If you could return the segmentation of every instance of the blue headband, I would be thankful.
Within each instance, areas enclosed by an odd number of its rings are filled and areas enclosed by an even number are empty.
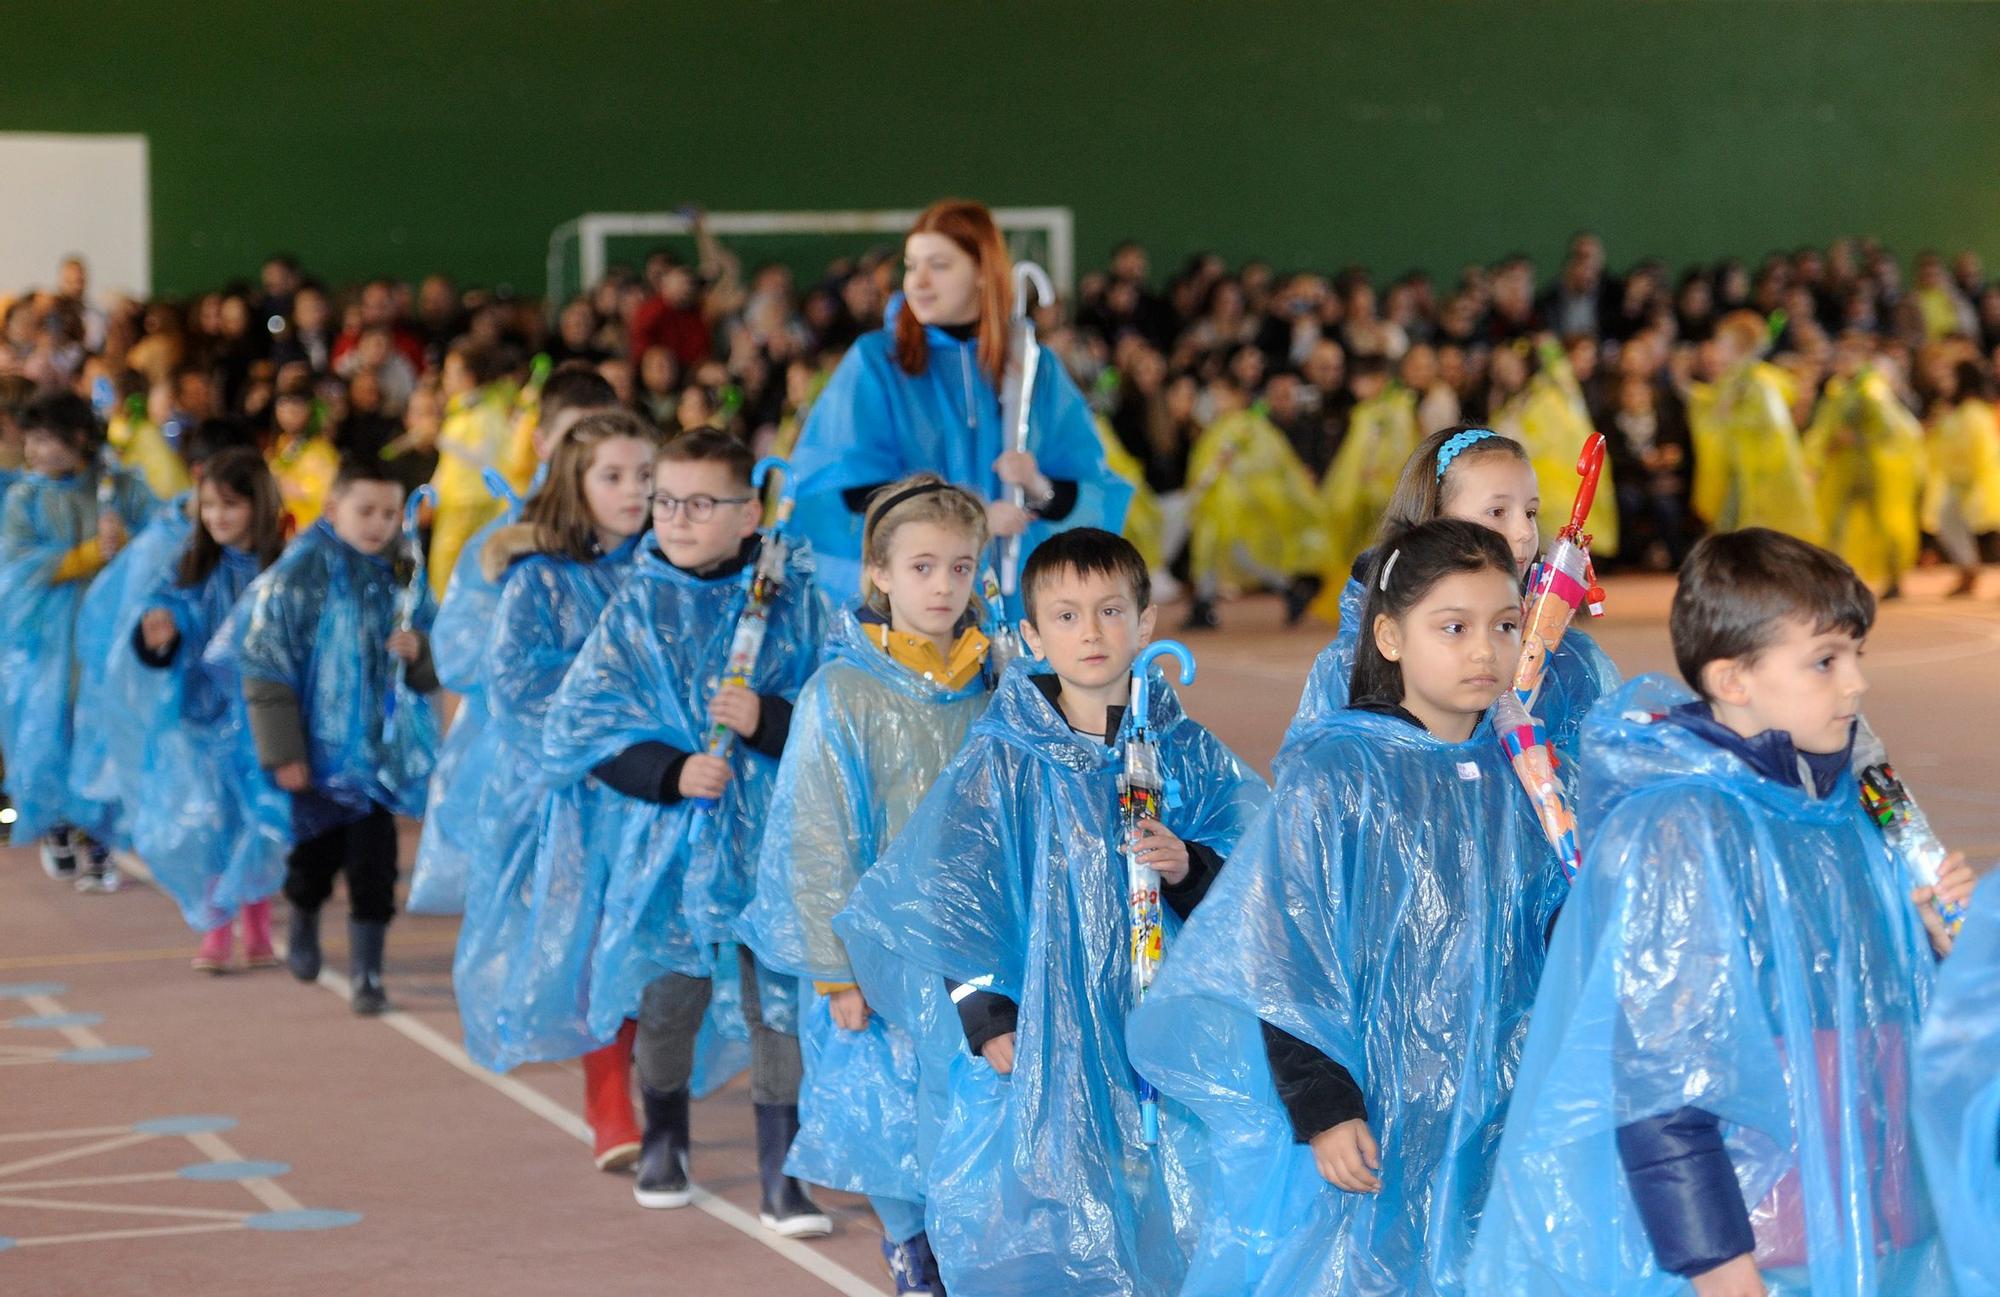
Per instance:
[[[1500,435],[1490,430],[1482,428],[1470,428],[1453,436],[1439,449],[1436,465],[1436,477],[1441,480],[1452,462],[1462,453],[1479,442]]]

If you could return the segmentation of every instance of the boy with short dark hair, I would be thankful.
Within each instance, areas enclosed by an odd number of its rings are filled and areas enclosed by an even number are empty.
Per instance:
[[[294,846],[283,890],[292,908],[288,963],[295,977],[310,982],[320,974],[319,913],[337,874],[345,874],[349,898],[352,1005],[356,1014],[380,1014],[390,1007],[381,983],[384,948],[398,872],[395,814],[420,815],[436,750],[436,727],[426,695],[437,688],[427,634],[435,609],[420,587],[409,626],[399,625],[398,603],[407,597],[412,574],[391,560],[403,523],[403,488],[379,460],[344,461],[328,494],[326,511],[245,594],[236,615],[241,631],[227,633],[237,655],[259,762],[293,799]]]
[[[121,472],[107,479],[98,464],[103,436],[89,403],[71,394],[32,400],[17,413],[26,471],[0,502],[0,750],[7,754],[6,788],[17,815],[11,836],[21,842],[41,838],[41,863],[52,878],[75,879],[79,891],[115,892],[119,877],[103,841],[77,842],[75,831],[98,829],[108,809],[75,794],[68,779],[73,738],[77,618],[87,586],[160,505],[138,478]],[[79,876],[76,850],[82,844],[87,857]]]
[[[1864,679],[1859,660],[1876,601],[1852,570],[1830,553],[1778,532],[1754,529],[1704,538],[1684,564],[1670,619],[1676,660],[1695,696],[1658,677],[1638,678],[1590,714],[1581,810],[1587,854],[1549,955],[1473,1263],[1472,1293],[1649,1293],[1678,1275],[1704,1297],[1771,1292],[1868,1295],[1951,1292],[1913,1147],[1908,1063],[1933,976],[1932,949],[1948,945],[1930,902],[1863,810],[1850,763]],[[1954,855],[1935,891],[1953,900],[1970,893],[1971,872]]]
[[[929,1121],[937,1124],[929,1165],[928,1231],[946,1289],[961,1297],[1004,1292],[1122,1293],[1175,1291],[1186,1268],[1192,1207],[1183,1176],[1204,1158],[1198,1126],[1181,1110],[1164,1105],[1159,1150],[1146,1146],[1138,1095],[1123,1036],[1133,1006],[1130,921],[1118,782],[1133,664],[1154,629],[1146,562],[1127,540],[1090,527],[1054,534],[1033,552],[1023,570],[1024,635],[1038,661],[1014,663],[963,749],[835,921],[869,1002],[920,1041]],[[1144,820],[1132,848],[1161,876],[1164,905],[1181,918],[1192,912],[1267,793],[1262,782],[1182,709],[1174,691],[1155,681],[1147,712],[1169,794],[1161,820]]]

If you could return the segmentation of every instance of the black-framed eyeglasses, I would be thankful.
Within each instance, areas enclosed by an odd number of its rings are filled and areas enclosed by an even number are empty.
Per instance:
[[[657,492],[652,499],[652,508],[656,515],[670,518],[683,511],[690,522],[703,523],[712,517],[717,506],[747,503],[756,497],[752,496],[730,497],[716,497],[705,494],[699,494],[687,497],[679,497]]]

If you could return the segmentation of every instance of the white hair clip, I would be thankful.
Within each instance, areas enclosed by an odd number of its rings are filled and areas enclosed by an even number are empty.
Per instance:
[[[1388,590],[1390,575],[1400,555],[1400,548],[1393,551],[1384,564],[1381,574],[1378,580],[1378,587],[1383,593]]]

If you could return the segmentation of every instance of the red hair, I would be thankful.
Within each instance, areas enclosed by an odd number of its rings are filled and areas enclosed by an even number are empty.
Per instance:
[[[974,261],[979,288],[980,310],[976,335],[978,364],[997,389],[1007,362],[1008,322],[1012,307],[1011,260],[991,212],[982,204],[967,200],[947,199],[938,201],[922,212],[905,237],[929,232],[947,237]],[[900,368],[911,377],[925,373],[928,363],[928,345],[923,325],[907,307],[898,316],[895,331],[895,354]]]

